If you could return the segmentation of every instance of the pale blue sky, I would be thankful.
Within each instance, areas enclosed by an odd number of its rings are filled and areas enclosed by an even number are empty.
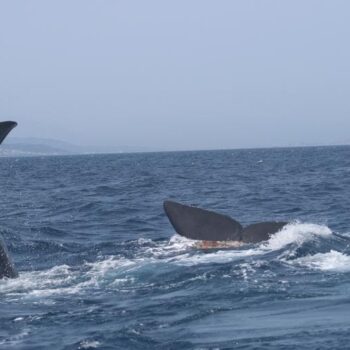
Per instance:
[[[15,119],[20,123],[15,136],[55,138],[78,144],[117,147],[121,145],[167,150],[172,149],[200,149],[275,146],[350,142],[349,130],[350,126],[350,1],[331,0],[253,1],[217,0],[136,1],[130,0],[0,1],[0,120]]]

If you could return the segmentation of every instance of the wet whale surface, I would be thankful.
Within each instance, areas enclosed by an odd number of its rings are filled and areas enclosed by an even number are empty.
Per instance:
[[[218,247],[232,244],[257,243],[268,240],[274,234],[280,231],[283,227],[287,225],[287,222],[268,221],[264,222],[254,223],[244,227],[236,220],[227,215],[208,210],[187,205],[173,201],[167,200],[163,204],[164,210],[170,222],[178,234],[189,239],[204,241],[204,245]]]
[[[18,277],[18,273],[9,254],[6,244],[3,238],[0,233],[0,279],[5,278],[13,278]],[[12,121],[5,121],[0,123],[0,145],[12,129],[17,126],[17,123]]]
[[[2,184],[1,219],[1,232],[20,274],[19,278],[0,280],[0,349],[113,349],[117,347],[135,349],[211,349],[215,348],[268,349],[345,349],[349,343],[350,229],[348,210],[350,206],[350,147],[323,147],[288,149],[105,155],[61,157],[0,158],[0,179]],[[291,223],[265,242],[253,243],[237,248],[205,251],[196,248],[195,242],[176,235],[163,211],[162,202],[165,197],[224,213],[228,213],[245,227],[252,222],[276,220]]]

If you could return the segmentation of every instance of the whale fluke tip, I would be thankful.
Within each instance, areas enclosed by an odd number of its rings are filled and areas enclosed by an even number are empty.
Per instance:
[[[219,241],[237,241],[241,240],[241,235],[242,227],[240,223],[228,216],[207,210],[182,204],[173,201],[167,200],[163,202],[164,210],[170,222],[177,233],[188,238],[196,240]]]
[[[0,144],[2,143],[8,134],[13,128],[17,126],[17,122],[11,121],[3,121],[5,122],[0,122]]]

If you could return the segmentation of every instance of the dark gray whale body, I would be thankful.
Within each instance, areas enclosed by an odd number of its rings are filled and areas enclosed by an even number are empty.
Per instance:
[[[185,205],[172,201],[164,201],[164,210],[175,230],[179,234],[190,239],[205,241],[236,241],[244,243],[256,243],[268,240],[271,235],[281,230],[288,222],[277,222],[273,221],[257,223],[249,225],[243,228],[241,224],[228,216],[207,210]]]
[[[13,128],[17,126],[17,123],[12,121],[6,121],[4,122],[0,122],[0,144],[2,143],[8,134]]]
[[[11,258],[9,254],[5,243],[1,235],[0,236],[0,279],[4,277],[13,278],[18,277],[18,273],[14,266],[14,265]]]
[[[5,243],[0,233],[0,279],[6,277],[10,278],[14,278],[18,276],[18,273],[14,266],[9,254]],[[4,139],[5,139],[7,135],[17,124],[16,122],[6,121],[8,122],[0,122],[0,145]]]

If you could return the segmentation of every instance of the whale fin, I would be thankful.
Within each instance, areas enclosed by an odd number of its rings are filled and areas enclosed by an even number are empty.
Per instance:
[[[6,277],[9,278],[14,278],[18,276],[18,274],[11,259],[9,254],[5,243],[0,234],[0,278]],[[8,121],[4,122],[0,122],[0,144],[1,144],[8,134],[17,124],[16,122]]]
[[[11,258],[9,254],[5,243],[0,234],[0,278],[6,277],[9,278],[13,278],[18,277],[18,273],[14,266],[14,265]]]
[[[242,227],[240,223],[228,216],[199,208],[193,207],[170,201],[165,201],[163,205],[165,212],[174,228],[177,233],[190,239],[198,240],[219,241],[239,241],[243,238],[241,237]]]
[[[263,241],[268,240],[272,234],[276,233],[282,229],[288,222],[279,222],[271,221],[269,222],[265,222],[257,223],[249,225],[243,229],[242,234],[242,241],[245,243],[257,243]]]
[[[1,144],[8,134],[13,128],[17,126],[17,123],[12,121],[6,121],[4,122],[0,122],[0,144]]]

